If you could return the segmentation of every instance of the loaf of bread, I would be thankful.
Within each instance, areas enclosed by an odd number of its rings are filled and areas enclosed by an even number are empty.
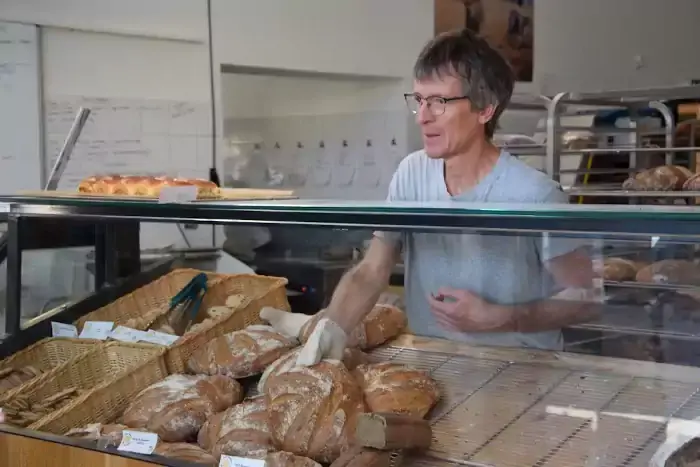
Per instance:
[[[360,365],[352,372],[362,388],[367,406],[371,412],[404,414],[423,418],[440,399],[440,391],[436,382],[425,372],[400,364],[385,362],[381,363]]]
[[[270,365],[264,371],[258,383],[258,392],[265,395],[268,382],[276,376],[284,373],[295,367],[296,361],[301,350],[301,347],[288,352]],[[358,365],[368,363],[369,359],[368,355],[356,348],[346,348],[344,351],[343,363],[348,370],[354,370]]]
[[[163,442],[180,442],[194,440],[201,427],[209,417],[228,408],[242,400],[243,392],[241,385],[234,380],[224,376],[182,375],[176,374],[150,386],[137,395],[122,416],[122,423],[132,428],[143,429],[157,434]]]
[[[130,429],[126,425],[120,424],[108,424],[94,423],[81,428],[71,429],[63,436],[90,441],[100,441],[103,447],[112,447],[117,446],[121,443],[123,430]]]
[[[353,447],[342,454],[337,460],[332,463],[330,467],[392,467],[400,465],[399,458],[402,456],[398,453],[387,451],[381,451],[369,448],[357,447]]]
[[[688,285],[693,285],[700,286],[700,267],[691,261],[683,260],[669,259],[653,263],[639,270],[636,276],[636,281],[641,282],[663,284]]]
[[[687,180],[684,184],[682,188],[683,190],[688,191],[696,191],[700,190],[700,174],[695,174]]]
[[[366,411],[361,389],[350,373],[340,361],[323,361],[311,367],[296,367],[274,378],[274,384],[268,384],[266,394],[270,426],[273,442],[279,449],[299,455],[308,457],[322,463],[332,463],[343,450],[349,447],[354,433],[358,415]]]
[[[195,374],[204,374],[213,375],[217,374],[226,375],[232,378],[243,378],[259,374],[269,365],[298,344],[296,339],[274,331],[271,326],[255,325],[240,331],[236,331],[213,339],[193,353],[188,362],[188,369]]]
[[[405,329],[407,322],[404,312],[395,306],[383,304],[377,304],[372,310],[355,329],[348,337],[348,346],[363,349],[370,349],[378,346],[397,336]],[[305,343],[318,322],[326,315],[326,310],[321,310],[301,328],[299,339],[302,343]]]
[[[197,199],[220,197],[220,191],[216,184],[210,181],[201,179],[168,177],[164,176],[138,176],[104,175],[102,176],[92,176],[85,179],[78,185],[78,192],[86,194],[112,196],[144,197],[151,198],[158,198],[162,189],[166,187],[174,187],[195,186],[197,190]]]
[[[638,269],[638,265],[633,261],[623,258],[611,257],[609,258],[605,258],[603,266],[603,279],[611,281],[631,281],[635,279]]]
[[[313,460],[306,457],[299,456],[282,451],[266,454],[265,461],[265,467],[323,467]]]
[[[632,176],[623,182],[623,189],[635,191],[668,191],[681,190],[688,179],[692,177],[693,173],[685,167],[673,165],[666,165],[644,170]]]
[[[165,457],[194,463],[198,465],[203,465],[209,467],[214,467],[218,465],[217,459],[209,453],[205,451],[195,444],[185,443],[169,443],[159,442],[154,450],[153,454]]]
[[[275,451],[270,435],[268,420],[267,407],[264,395],[245,401],[211,417],[200,430],[197,441],[200,447],[210,452],[218,459],[222,454],[233,456],[261,458],[269,452]]]

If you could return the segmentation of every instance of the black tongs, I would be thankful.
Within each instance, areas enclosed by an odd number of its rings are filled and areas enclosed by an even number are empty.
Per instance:
[[[201,273],[196,276],[176,295],[171,299],[168,313],[172,313],[169,320],[175,334],[181,336],[185,334],[195,320],[199,311],[203,297],[207,290],[207,285],[208,279],[206,273]]]

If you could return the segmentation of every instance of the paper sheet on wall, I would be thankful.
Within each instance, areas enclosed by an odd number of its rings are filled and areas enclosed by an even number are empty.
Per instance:
[[[58,96],[49,98],[45,104],[46,158],[51,168],[80,106],[91,108],[91,114],[59,183],[59,190],[74,190],[83,178],[97,174],[149,174],[207,178],[212,161],[211,148],[212,144],[210,106],[207,102],[115,99],[75,96]],[[146,248],[158,248],[181,242],[181,237],[175,226],[155,226],[151,224],[142,226],[142,246]],[[197,230],[187,231],[191,243],[201,246],[211,246],[211,230],[201,225]]]

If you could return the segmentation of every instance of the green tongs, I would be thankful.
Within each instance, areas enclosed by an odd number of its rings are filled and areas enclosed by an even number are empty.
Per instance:
[[[193,278],[183,289],[170,300],[170,306],[168,312],[170,316],[169,320],[175,334],[181,336],[185,334],[197,317],[202,301],[203,297],[207,290],[207,275],[202,272]]]

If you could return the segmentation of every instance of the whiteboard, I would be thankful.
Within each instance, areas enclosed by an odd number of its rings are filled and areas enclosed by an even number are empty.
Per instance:
[[[42,148],[41,81],[39,40],[39,31],[37,26],[14,23],[0,22],[0,193],[14,193],[20,190],[41,189],[43,159]]]

